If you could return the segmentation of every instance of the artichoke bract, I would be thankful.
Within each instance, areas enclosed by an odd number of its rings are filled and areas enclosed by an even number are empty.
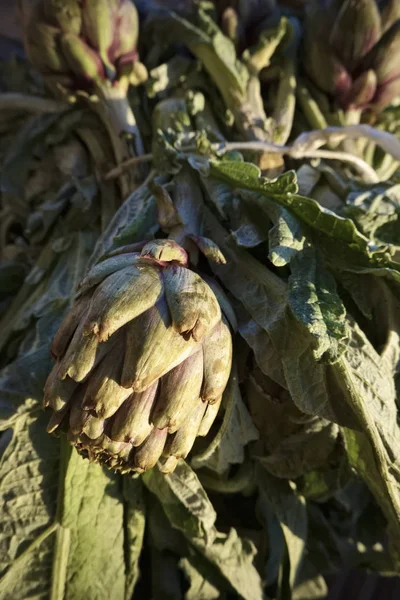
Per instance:
[[[316,86],[331,96],[342,109],[348,110],[369,108],[379,112],[400,95],[400,63],[398,59],[400,48],[400,3],[396,0],[313,0],[307,12],[305,31],[305,53],[304,66],[308,75]]]
[[[140,252],[127,252],[107,258],[93,267],[80,284],[80,295],[61,325],[53,341],[51,351],[57,362],[47,380],[44,392],[44,404],[54,410],[48,426],[48,432],[66,428],[69,439],[84,456],[118,470],[142,472],[158,464],[162,472],[172,472],[180,458],[185,458],[191,449],[197,435],[206,436],[215,418],[230,374],[232,357],[232,341],[230,329],[214,292],[202,277],[189,268],[186,251],[172,240],[156,240],[146,244]]]

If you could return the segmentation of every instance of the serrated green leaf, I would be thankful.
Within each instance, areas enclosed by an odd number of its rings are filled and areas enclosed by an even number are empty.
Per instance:
[[[124,477],[122,482],[123,486],[123,492],[125,503],[124,515],[125,533],[125,539],[124,544],[126,556],[126,572],[125,597],[127,600],[131,597],[140,574],[139,567],[139,560],[143,546],[146,521],[146,507],[143,483],[139,477]]]
[[[4,577],[0,583],[1,598],[15,598],[16,589],[23,598],[36,592],[38,598],[57,600],[63,598],[76,598],[86,596],[99,600],[111,597],[123,600],[130,597],[139,556],[131,551],[125,560],[125,540],[124,523],[133,516],[130,510],[124,516],[124,506],[118,477],[83,459],[63,441],[64,447],[60,455],[60,442],[46,433],[47,414],[42,413],[33,400],[27,400],[12,423],[13,436],[2,457],[0,468],[0,494],[7,509],[7,518],[3,519],[0,531],[0,561]],[[132,529],[135,521],[127,521],[127,527]],[[140,527],[135,526],[136,535],[140,535]],[[128,546],[133,550],[132,542],[128,540]]]
[[[343,349],[347,334],[346,321],[345,323],[346,309],[338,294],[335,279],[326,268],[313,247],[309,246],[304,248],[294,256],[291,262],[291,274],[289,278],[289,306],[297,320],[308,330],[313,338],[314,356],[318,361],[326,352],[330,360],[335,360]]]
[[[117,211],[104,232],[97,241],[96,245],[87,265],[87,271],[102,258],[103,255],[115,248],[126,244],[144,240],[152,237],[154,232],[158,229],[157,216],[157,208],[155,199],[147,186],[141,186],[128,197]]]
[[[201,179],[202,184],[206,191],[208,197],[222,219],[223,220],[227,220],[228,216],[231,212],[235,203],[238,199],[234,189],[224,182],[213,178],[203,177]]]
[[[289,481],[281,480],[274,477],[265,472],[266,471],[260,466],[257,471],[258,474],[257,478],[260,498],[269,505],[276,515],[280,523],[284,536],[289,559],[289,565],[290,569],[288,579],[288,583],[291,590],[293,589],[299,574],[305,550],[307,537],[307,512],[304,498],[295,492]]]
[[[35,321],[51,313],[62,315],[72,301],[74,292],[82,276],[96,239],[94,232],[86,231],[78,231],[50,240],[43,251],[39,259],[3,317],[0,323],[3,335],[0,341],[0,348],[4,348],[13,332],[24,330]],[[49,345],[55,330],[50,330],[46,336],[46,340]],[[40,344],[44,342],[36,342]]]
[[[53,362],[49,349],[48,343],[43,343],[42,339],[42,344],[28,352],[23,354],[16,360],[0,372],[0,429],[5,429],[13,422],[13,418],[17,415],[19,408],[24,411],[24,406],[25,400],[32,398],[34,402],[40,402],[46,377],[50,370]],[[20,377],[20,373],[24,373],[24,378]]]
[[[218,589],[203,577],[196,567],[193,560],[185,558],[180,560],[179,564],[189,582],[190,586],[185,595],[185,600],[214,600],[220,598],[220,593]]]
[[[246,398],[253,421],[259,433],[259,441],[251,446],[251,456],[266,457],[272,455],[279,446],[302,429],[301,421],[304,417],[294,404],[286,390],[282,388],[269,378],[264,376],[258,368],[254,367],[244,386]]]
[[[291,213],[282,207],[271,202],[267,204],[265,209],[268,215],[274,224],[269,233],[269,258],[274,266],[281,267],[290,263],[292,259],[303,249],[305,241],[305,231],[301,224]]]
[[[400,246],[400,184],[393,185],[392,182],[383,182],[378,185],[363,186],[363,188],[352,191],[348,196],[346,200],[346,205],[343,210],[343,214],[348,217],[352,218],[359,228],[369,239],[375,243],[383,243],[390,244],[394,246]]]
[[[252,190],[260,194],[271,195],[296,194],[298,190],[296,175],[294,171],[289,171],[272,180],[262,177],[260,169],[253,163],[233,161],[217,161],[211,160],[209,164],[210,176],[221,179],[234,188],[240,188]]]
[[[395,282],[396,283],[400,283],[400,268],[397,263],[395,264],[392,263],[395,268],[389,267],[369,267],[367,266],[363,267],[351,264],[350,260],[347,264],[344,262],[343,269],[348,271],[354,273],[365,275],[370,274],[379,277],[384,277]],[[336,263],[336,259],[332,262]]]
[[[231,529],[228,534],[219,533],[214,525],[216,517],[215,512],[209,500],[196,475],[184,461],[180,461],[175,471],[171,475],[165,476],[155,469],[149,471],[143,475],[144,482],[151,492],[159,499],[172,526],[182,532],[195,553],[207,560],[210,565],[225,581],[226,589],[233,589],[238,595],[246,600],[262,600],[261,580],[253,564],[255,549],[252,543],[245,539],[239,538],[235,530]]]
[[[373,422],[374,426],[371,435],[375,438],[378,431],[387,452],[395,457],[397,445],[400,441],[400,429],[396,420],[397,410],[395,400],[395,391],[393,379],[387,364],[376,351],[358,325],[353,320],[350,324],[351,336],[344,355],[333,368],[345,392],[346,398],[360,421],[360,425],[370,430],[369,423]]]
[[[68,109],[63,112],[55,112],[43,114],[37,116],[25,126],[15,139],[5,158],[2,173],[2,185],[4,190],[15,193],[22,196],[24,183],[30,167],[34,152],[40,150],[48,144],[50,140],[46,140],[46,136],[53,136],[52,143],[54,143],[54,136],[57,136],[57,141],[61,141],[65,135],[81,121],[84,113],[82,110]]]
[[[282,364],[283,377],[297,407],[307,414],[316,415],[338,423],[351,426],[357,422],[334,379],[330,366],[315,361],[312,350],[312,339],[309,333],[294,317],[288,306],[288,285],[280,278],[270,271],[248,253],[231,245],[226,232],[209,211],[204,208],[204,225],[207,235],[217,243],[227,260],[227,264],[222,266],[211,265],[212,269],[231,293],[241,302],[256,324],[267,333]],[[277,358],[274,358],[274,370],[278,372]],[[267,340],[264,335],[264,340],[253,341],[265,344]],[[262,359],[259,367],[263,369]]]
[[[400,472],[395,460],[400,451],[400,430],[397,420],[394,383],[386,364],[376,352],[365,336],[355,323],[352,323],[352,336],[346,352],[334,367],[338,381],[344,391],[346,400],[359,421],[360,427],[355,431],[344,429],[347,442],[347,451],[350,463],[355,467],[367,483],[388,520],[393,545],[398,561],[400,557],[400,496],[399,492]]]
[[[242,309],[239,313],[239,321],[238,330],[240,334],[245,340],[254,353],[256,361],[261,371],[279,385],[286,389],[287,385],[284,375],[282,361],[270,336],[266,330],[261,327]]]
[[[210,161],[210,175],[223,180],[234,187],[249,189],[259,193],[251,197],[254,203],[263,208],[262,196],[266,196],[285,207],[313,229],[327,237],[341,242],[352,250],[378,263],[387,260],[387,248],[383,246],[377,246],[373,244],[363,235],[357,229],[352,220],[346,219],[323,207],[313,199],[297,195],[297,189],[296,174],[292,171],[287,172],[275,180],[270,181],[260,175],[259,169],[253,163],[239,163],[224,161]]]
[[[362,314],[368,319],[372,319],[372,304],[369,292],[376,281],[372,275],[365,275],[342,271],[337,274],[337,279],[346,290]]]
[[[346,549],[346,544],[347,540],[341,538],[340,534],[335,527],[334,521],[329,519],[324,513],[323,504],[308,502],[307,507],[308,533],[308,541],[307,546],[308,556],[310,560],[303,563],[302,578],[308,574],[325,573],[333,572],[341,566]],[[354,512],[358,496],[354,495],[352,508]],[[352,514],[349,517],[355,521],[357,517]],[[369,493],[363,487],[364,495]]]
[[[265,531],[266,543],[268,547],[268,553],[263,573],[267,586],[276,585],[279,577],[281,564],[285,553],[285,540],[279,519],[272,505],[265,501],[265,497],[259,493],[257,500],[257,517]]]
[[[214,528],[216,514],[209,500],[196,475],[184,461],[180,461],[175,471],[166,478],[156,469],[146,472],[143,476],[143,481],[150,491],[156,495],[171,522],[177,521],[176,528],[191,539],[203,539],[211,544],[216,534]],[[185,519],[180,518],[185,515]]]
[[[351,427],[357,427],[357,420],[346,402],[343,391],[340,387],[334,373],[334,365],[315,360],[310,343],[310,335],[298,321],[294,319],[293,314],[287,313],[284,326],[279,333],[273,335],[274,344],[281,357],[286,382],[292,398],[297,407],[306,414],[319,416],[333,422]]]
[[[199,455],[193,457],[191,463],[194,468],[206,467],[220,474],[226,472],[232,464],[242,464],[244,460],[244,449],[247,444],[254,440],[258,439],[258,432],[251,419],[251,417],[242,399],[238,381],[236,367],[233,366],[230,378],[223,396],[223,401],[225,408],[225,412],[223,421],[219,430],[208,447]]]
[[[219,277],[225,286],[243,305],[257,323],[267,331],[279,325],[279,321],[284,317],[285,307],[287,303],[287,286],[280,278],[265,267],[247,252],[239,248],[228,237],[228,233],[205,206],[203,210],[205,234],[216,242],[227,260],[227,264],[222,266],[214,264],[210,265],[215,274]]]
[[[2,456],[0,466],[0,495],[3,508],[3,516],[0,527],[0,569],[3,577],[0,583],[0,596],[6,600],[14,599],[16,593],[24,598],[36,593],[38,598],[48,599],[51,585],[52,551],[55,539],[53,526],[56,510],[56,498],[53,489],[58,477],[59,455],[59,444],[56,440],[43,433],[47,419],[40,411],[33,401],[27,400],[24,409],[14,423],[12,437]]]
[[[378,321],[382,314],[386,314],[385,324],[386,328],[386,337],[384,347],[380,353],[382,359],[385,363],[389,371],[396,377],[400,374],[400,291],[398,283],[390,285],[387,281],[379,281],[380,285],[376,287],[378,297],[382,294],[378,301],[378,306],[381,311],[377,316],[376,320]],[[398,402],[399,398],[397,394]]]
[[[321,419],[317,419],[310,423],[305,425],[297,432],[281,440],[271,453],[266,456],[257,456],[257,459],[270,474],[276,477],[288,479],[295,479],[328,462],[336,446],[339,429],[336,424],[330,423]]]
[[[62,544],[62,540],[58,539],[55,554],[56,559],[58,552],[62,554],[61,559],[53,563],[52,583],[54,600],[89,597],[97,600],[111,598],[124,600],[126,583],[124,545],[124,508],[119,477],[97,464],[82,459],[76,451],[64,448],[66,464],[64,478],[61,482],[61,492],[58,503],[58,518],[62,532],[69,537],[68,551]],[[62,444],[68,443],[63,439]]]
[[[398,489],[398,482],[391,473],[386,477],[387,465],[382,468],[382,461],[377,459],[375,450],[368,439],[368,434],[345,428],[343,431],[347,454],[350,464],[359,474],[367,484],[386,517],[389,527],[390,538],[393,546],[392,558],[395,566],[397,572],[400,564],[399,544],[400,500]]]

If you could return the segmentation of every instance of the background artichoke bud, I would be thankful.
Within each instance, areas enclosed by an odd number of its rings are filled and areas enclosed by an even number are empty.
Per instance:
[[[192,448],[197,435],[206,435],[216,417],[231,369],[232,353],[231,333],[216,296],[206,281],[187,266],[187,253],[178,244],[170,240],[156,240],[144,245],[141,253],[126,253],[110,257],[93,267],[80,284],[81,295],[59,328],[52,346],[52,354],[58,361],[47,379],[43,402],[54,410],[47,430],[66,429],[70,440],[83,455],[116,469],[141,472],[153,467],[161,457],[160,467],[163,472],[173,471],[179,458],[185,458]]]
[[[376,111],[384,108],[400,95],[400,73],[397,57],[400,50],[400,4],[394,0],[379,2],[375,0],[361,0],[357,2],[346,0],[339,2],[335,0],[314,0],[307,12],[305,35],[305,54],[304,65],[308,75],[315,85],[325,92],[331,95],[338,106],[346,110],[370,108]]]
[[[33,9],[24,15],[24,31],[25,45],[28,57],[34,66],[45,75],[59,76],[64,83],[65,77],[70,78],[70,88],[74,90],[82,89],[82,80],[91,91],[107,80],[112,83],[117,82],[124,75],[122,67],[125,69],[130,65],[132,69],[138,58],[136,48],[138,36],[138,18],[136,8],[130,0],[85,0],[81,2],[74,0],[38,0]]]

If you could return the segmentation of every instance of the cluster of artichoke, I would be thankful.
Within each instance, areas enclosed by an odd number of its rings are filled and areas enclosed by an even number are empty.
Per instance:
[[[23,12],[25,44],[28,57],[38,70],[43,73],[50,82],[53,80],[66,89],[78,90],[85,89],[91,91],[106,81],[114,84],[123,77],[130,78],[134,75],[137,64],[138,15],[134,4],[129,0],[77,0],[66,2],[59,0],[42,0]]]
[[[171,240],[156,240],[146,244],[140,253],[126,252],[107,258],[93,267],[81,283],[76,303],[61,325],[52,344],[52,353],[57,362],[46,383],[44,402],[55,411],[48,426],[50,433],[65,425],[70,440],[83,455],[118,470],[143,472],[158,463],[163,472],[173,471],[179,459],[187,456],[196,438],[207,434],[218,412],[231,369],[232,341],[229,327],[213,291],[203,278],[188,267],[188,256],[184,249]]]
[[[305,55],[304,66],[309,76],[317,87],[329,94],[344,110],[371,108],[378,111],[390,104],[392,100],[400,95],[400,69],[398,57],[400,50],[400,3],[396,0],[312,0],[307,12],[305,38]]]

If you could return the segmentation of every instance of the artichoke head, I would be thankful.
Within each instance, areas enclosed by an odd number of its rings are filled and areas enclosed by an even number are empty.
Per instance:
[[[138,18],[137,11],[131,0],[38,0],[32,9],[23,14],[24,41],[27,54],[33,66],[52,82],[59,82],[69,90],[90,90],[106,80],[114,84],[121,76],[134,71],[138,58],[136,49],[138,36]]]
[[[141,252],[129,252],[107,258],[92,268],[80,285],[78,299],[62,323],[52,343],[52,353],[57,361],[47,380],[44,392],[44,404],[54,410],[47,431],[66,430],[69,439],[84,456],[118,470],[142,472],[157,464],[165,472],[172,472],[180,458],[186,458],[197,436],[207,434],[215,418],[230,374],[232,357],[232,341],[230,329],[212,289],[201,276],[188,267],[186,251],[171,240],[155,240],[145,245]]]
[[[400,52],[400,3],[396,0],[313,0],[307,12],[305,31],[305,50],[304,67],[309,77],[316,86],[331,96],[338,106],[346,110],[369,108],[377,112],[382,110],[400,95],[400,63],[398,59]]]

